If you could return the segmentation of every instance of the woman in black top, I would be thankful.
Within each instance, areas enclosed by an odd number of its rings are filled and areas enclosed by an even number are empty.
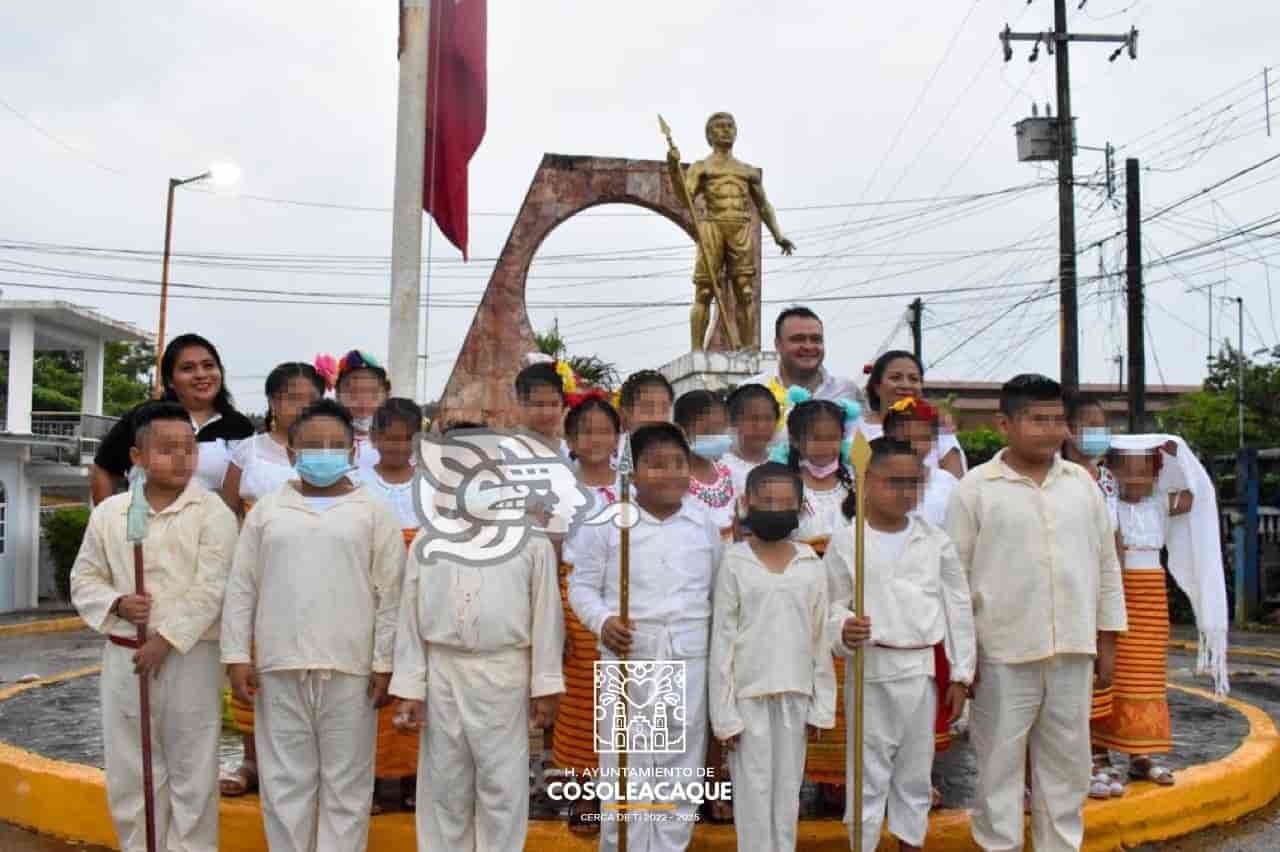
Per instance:
[[[233,445],[255,433],[251,421],[235,409],[224,382],[224,370],[219,354],[211,342],[198,334],[184,334],[173,339],[166,348],[161,361],[161,373],[164,389],[163,399],[178,402],[187,411],[196,434],[198,453],[194,478],[211,491],[219,491]],[[90,486],[94,503],[100,503],[116,491],[131,466],[130,450],[134,443],[134,421],[138,406],[119,419],[101,443],[90,468]]]

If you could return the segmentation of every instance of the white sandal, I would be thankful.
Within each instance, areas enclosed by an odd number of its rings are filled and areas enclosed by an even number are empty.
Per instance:
[[[1092,776],[1088,794],[1090,798],[1099,799],[1108,799],[1113,796],[1111,780],[1105,771],[1096,771]]]

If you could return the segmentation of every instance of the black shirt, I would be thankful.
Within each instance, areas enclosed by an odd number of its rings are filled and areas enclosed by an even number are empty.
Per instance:
[[[135,430],[135,416],[139,409],[152,403],[148,401],[139,405],[120,418],[101,442],[94,458],[94,464],[115,476],[125,477],[131,467],[130,450],[134,446]],[[252,436],[255,431],[253,424],[247,417],[234,409],[230,409],[198,430],[195,437],[198,443],[221,441],[226,442],[243,440]]]

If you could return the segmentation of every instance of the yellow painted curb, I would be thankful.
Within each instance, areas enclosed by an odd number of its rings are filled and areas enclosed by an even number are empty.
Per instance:
[[[1249,647],[1228,647],[1228,655],[1232,657],[1247,657],[1275,660],[1280,660],[1280,651]],[[1186,640],[1170,640],[1170,647],[1179,650],[1194,653],[1198,652],[1198,643]]]
[[[0,638],[74,631],[85,628],[85,623],[78,615],[58,618],[42,619],[7,625],[0,625]]]
[[[1237,819],[1265,806],[1280,793],[1280,735],[1270,717],[1262,710],[1234,699],[1221,702],[1245,716],[1250,731],[1236,751],[1217,761],[1178,772],[1173,788],[1134,782],[1124,798],[1087,804],[1085,811],[1086,833],[1083,852],[1110,852],[1146,842],[1159,841]],[[0,820],[69,840],[117,848],[106,799],[104,775],[101,770],[46,758],[0,742]],[[265,852],[266,845],[256,796],[221,801],[221,852]],[[933,852],[975,852],[967,811],[940,811],[931,816],[928,848]],[[563,821],[531,821],[525,849],[535,852],[587,852],[597,847],[597,839],[572,835]],[[411,852],[414,848],[414,815],[399,813],[372,819],[369,848],[373,852]],[[804,850],[847,850],[848,842],[845,826],[836,821],[801,821],[797,847]],[[737,848],[733,826],[700,825],[690,848],[696,852],[727,852]],[[94,666],[0,691],[0,702],[30,689],[90,674],[98,669]],[[1212,693],[1170,684],[1170,688],[1212,701]],[[880,849],[893,848],[885,841]]]

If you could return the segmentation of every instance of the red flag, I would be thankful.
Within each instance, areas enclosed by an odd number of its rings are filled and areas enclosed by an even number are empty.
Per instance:
[[[429,3],[430,17],[428,52],[427,111],[424,182],[424,209],[433,216],[443,234],[468,258],[468,165],[485,134],[487,99],[487,0],[433,0]]]

